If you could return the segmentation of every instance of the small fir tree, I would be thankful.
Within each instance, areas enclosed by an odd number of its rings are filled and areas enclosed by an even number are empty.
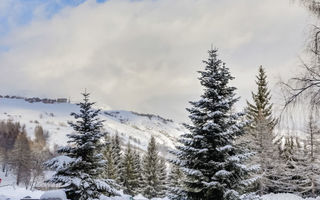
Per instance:
[[[117,195],[117,191],[111,186],[113,182],[109,179],[103,179],[99,177],[103,171],[105,160],[100,152],[102,147],[101,140],[105,135],[105,133],[101,131],[103,125],[101,120],[98,117],[100,110],[94,110],[92,107],[94,103],[89,102],[89,93],[84,92],[84,102],[79,103],[80,109],[80,113],[70,113],[75,118],[76,122],[69,122],[69,125],[74,129],[74,133],[68,134],[69,140],[68,142],[70,145],[60,148],[57,153],[64,154],[47,162],[46,165],[50,168],[56,171],[52,178],[46,181],[55,184],[60,184],[65,191],[68,199],[75,200],[98,200],[104,194],[109,195],[107,196]]]
[[[134,172],[136,179],[137,180],[135,180],[137,184],[135,189],[134,190],[134,194],[136,195],[140,193],[142,193],[143,187],[143,180],[142,173],[141,158],[139,152],[136,150],[135,149],[133,153],[135,155],[133,156],[134,162]]]
[[[270,103],[271,97],[270,91],[268,88],[267,76],[263,67],[261,65],[259,68],[259,74],[258,74],[256,83],[258,87],[258,90],[256,94],[252,92],[252,98],[254,102],[253,104],[247,101],[247,117],[250,123],[249,124],[251,128],[255,128],[257,124],[261,119],[262,118],[268,121],[268,126],[272,128],[273,128],[277,121],[273,118],[272,113],[272,109],[273,105],[274,104]]]
[[[123,157],[123,167],[121,175],[123,180],[122,184],[124,188],[124,193],[131,195],[133,195],[133,196],[137,194],[136,192],[138,187],[138,179],[135,162],[135,156],[131,146],[130,143],[128,143],[127,148]]]
[[[123,181],[122,179],[121,181],[121,172],[123,167],[122,164],[122,159],[121,146],[120,139],[118,133],[112,138],[111,154],[113,162],[114,170],[114,175],[116,183],[121,186]]]
[[[158,172],[159,182],[157,190],[158,192],[157,197],[165,198],[164,197],[166,196],[167,188],[167,175],[166,166],[166,162],[164,158],[160,158]]]
[[[109,135],[106,135],[105,140],[105,144],[102,151],[104,159],[107,161],[105,165],[105,167],[104,171],[102,175],[103,178],[111,179],[115,180],[117,178],[116,175],[116,171],[112,154],[112,144],[110,141],[111,139]]]
[[[173,165],[168,176],[168,190],[167,195],[168,193],[168,198],[172,200],[181,200],[185,199],[181,189],[183,186],[183,173],[180,168],[174,165]]]
[[[149,199],[161,196],[163,191],[159,184],[161,184],[159,175],[160,167],[160,162],[159,154],[155,140],[156,139],[152,136],[149,144],[147,152],[143,159],[143,195]]]

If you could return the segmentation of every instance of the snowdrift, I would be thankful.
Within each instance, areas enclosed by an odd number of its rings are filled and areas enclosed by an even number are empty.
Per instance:
[[[293,194],[267,194],[269,195],[265,195],[261,198],[264,200],[320,200],[320,197],[314,198],[307,198],[305,199],[300,197]]]

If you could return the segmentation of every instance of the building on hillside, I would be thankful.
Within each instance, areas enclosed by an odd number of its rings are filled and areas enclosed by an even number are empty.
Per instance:
[[[57,101],[57,103],[67,103],[68,101],[68,99],[66,98],[58,98]]]

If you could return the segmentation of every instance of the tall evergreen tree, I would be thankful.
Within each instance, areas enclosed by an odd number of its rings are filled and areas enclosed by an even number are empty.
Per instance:
[[[239,113],[232,113],[232,107],[238,100],[235,96],[236,87],[230,87],[229,83],[233,78],[225,64],[217,58],[217,49],[208,50],[209,54],[209,58],[204,62],[206,66],[204,71],[200,71],[200,82],[204,89],[204,93],[199,101],[191,102],[193,108],[187,109],[190,113],[189,117],[193,123],[186,126],[191,132],[182,135],[180,141],[183,145],[177,146],[176,158],[173,162],[182,168],[186,176],[184,183],[183,191],[186,195],[188,200],[235,200],[240,198],[240,192],[252,181],[246,179],[247,174],[254,169],[246,167],[243,163],[251,154],[246,149],[239,145],[234,144],[235,138],[245,133],[243,132],[244,124],[238,122],[239,118],[243,115]]]
[[[46,165],[50,168],[56,171],[52,178],[46,181],[55,184],[60,184],[67,194],[68,199],[75,200],[98,200],[103,193],[109,196],[118,194],[111,186],[112,181],[110,180],[100,178],[105,162],[101,153],[101,146],[102,148],[101,140],[105,135],[105,133],[101,131],[103,125],[101,120],[98,117],[100,110],[94,110],[92,107],[94,103],[89,102],[89,93],[85,92],[83,102],[79,103],[80,109],[80,113],[70,113],[75,118],[76,122],[69,122],[69,125],[74,129],[74,133],[67,135],[69,139],[68,143],[71,145],[60,148],[57,153],[64,154],[47,162]]]
[[[161,163],[159,156],[159,154],[156,143],[155,138],[152,136],[149,144],[147,152],[143,159],[143,187],[144,187],[143,191],[143,195],[149,199],[162,196],[163,192],[160,184],[162,183],[160,180],[159,174],[159,170]]]
[[[254,103],[252,104],[247,101],[247,111],[246,116],[250,123],[248,125],[247,129],[248,134],[245,135],[243,139],[246,140],[249,148],[250,149],[255,152],[255,156],[252,159],[252,164],[260,165],[260,169],[254,174],[259,176],[259,180],[257,181],[253,190],[257,190],[261,194],[269,193],[273,184],[272,184],[270,179],[273,179],[273,174],[276,167],[272,161],[278,159],[278,152],[276,147],[273,143],[275,136],[273,133],[273,129],[275,125],[276,121],[272,115],[272,105],[270,102],[271,97],[270,92],[268,88],[267,81],[267,76],[263,67],[261,65],[259,68],[259,72],[256,78],[257,78],[256,83],[258,87],[256,94],[252,92],[252,98]]]

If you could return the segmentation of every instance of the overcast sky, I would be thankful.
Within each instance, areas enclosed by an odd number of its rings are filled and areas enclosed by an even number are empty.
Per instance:
[[[101,1],[89,0],[0,0],[0,94],[47,97],[71,97],[71,100],[80,100],[80,94],[86,87],[92,94],[92,98],[107,109],[118,109],[157,114],[180,121],[186,121],[188,114],[185,110],[190,100],[197,100],[202,91],[197,79],[198,75],[196,71],[203,69],[202,60],[207,58],[207,51],[212,44],[219,49],[220,58],[225,62],[236,79],[231,83],[238,88],[238,94],[241,98],[238,108],[243,106],[246,99],[250,99],[250,92],[255,89],[254,79],[259,65],[263,65],[267,71],[272,90],[280,77],[285,80],[296,73],[299,63],[298,57],[303,53],[308,32],[311,26],[311,18],[303,7],[289,0],[115,0]]]

